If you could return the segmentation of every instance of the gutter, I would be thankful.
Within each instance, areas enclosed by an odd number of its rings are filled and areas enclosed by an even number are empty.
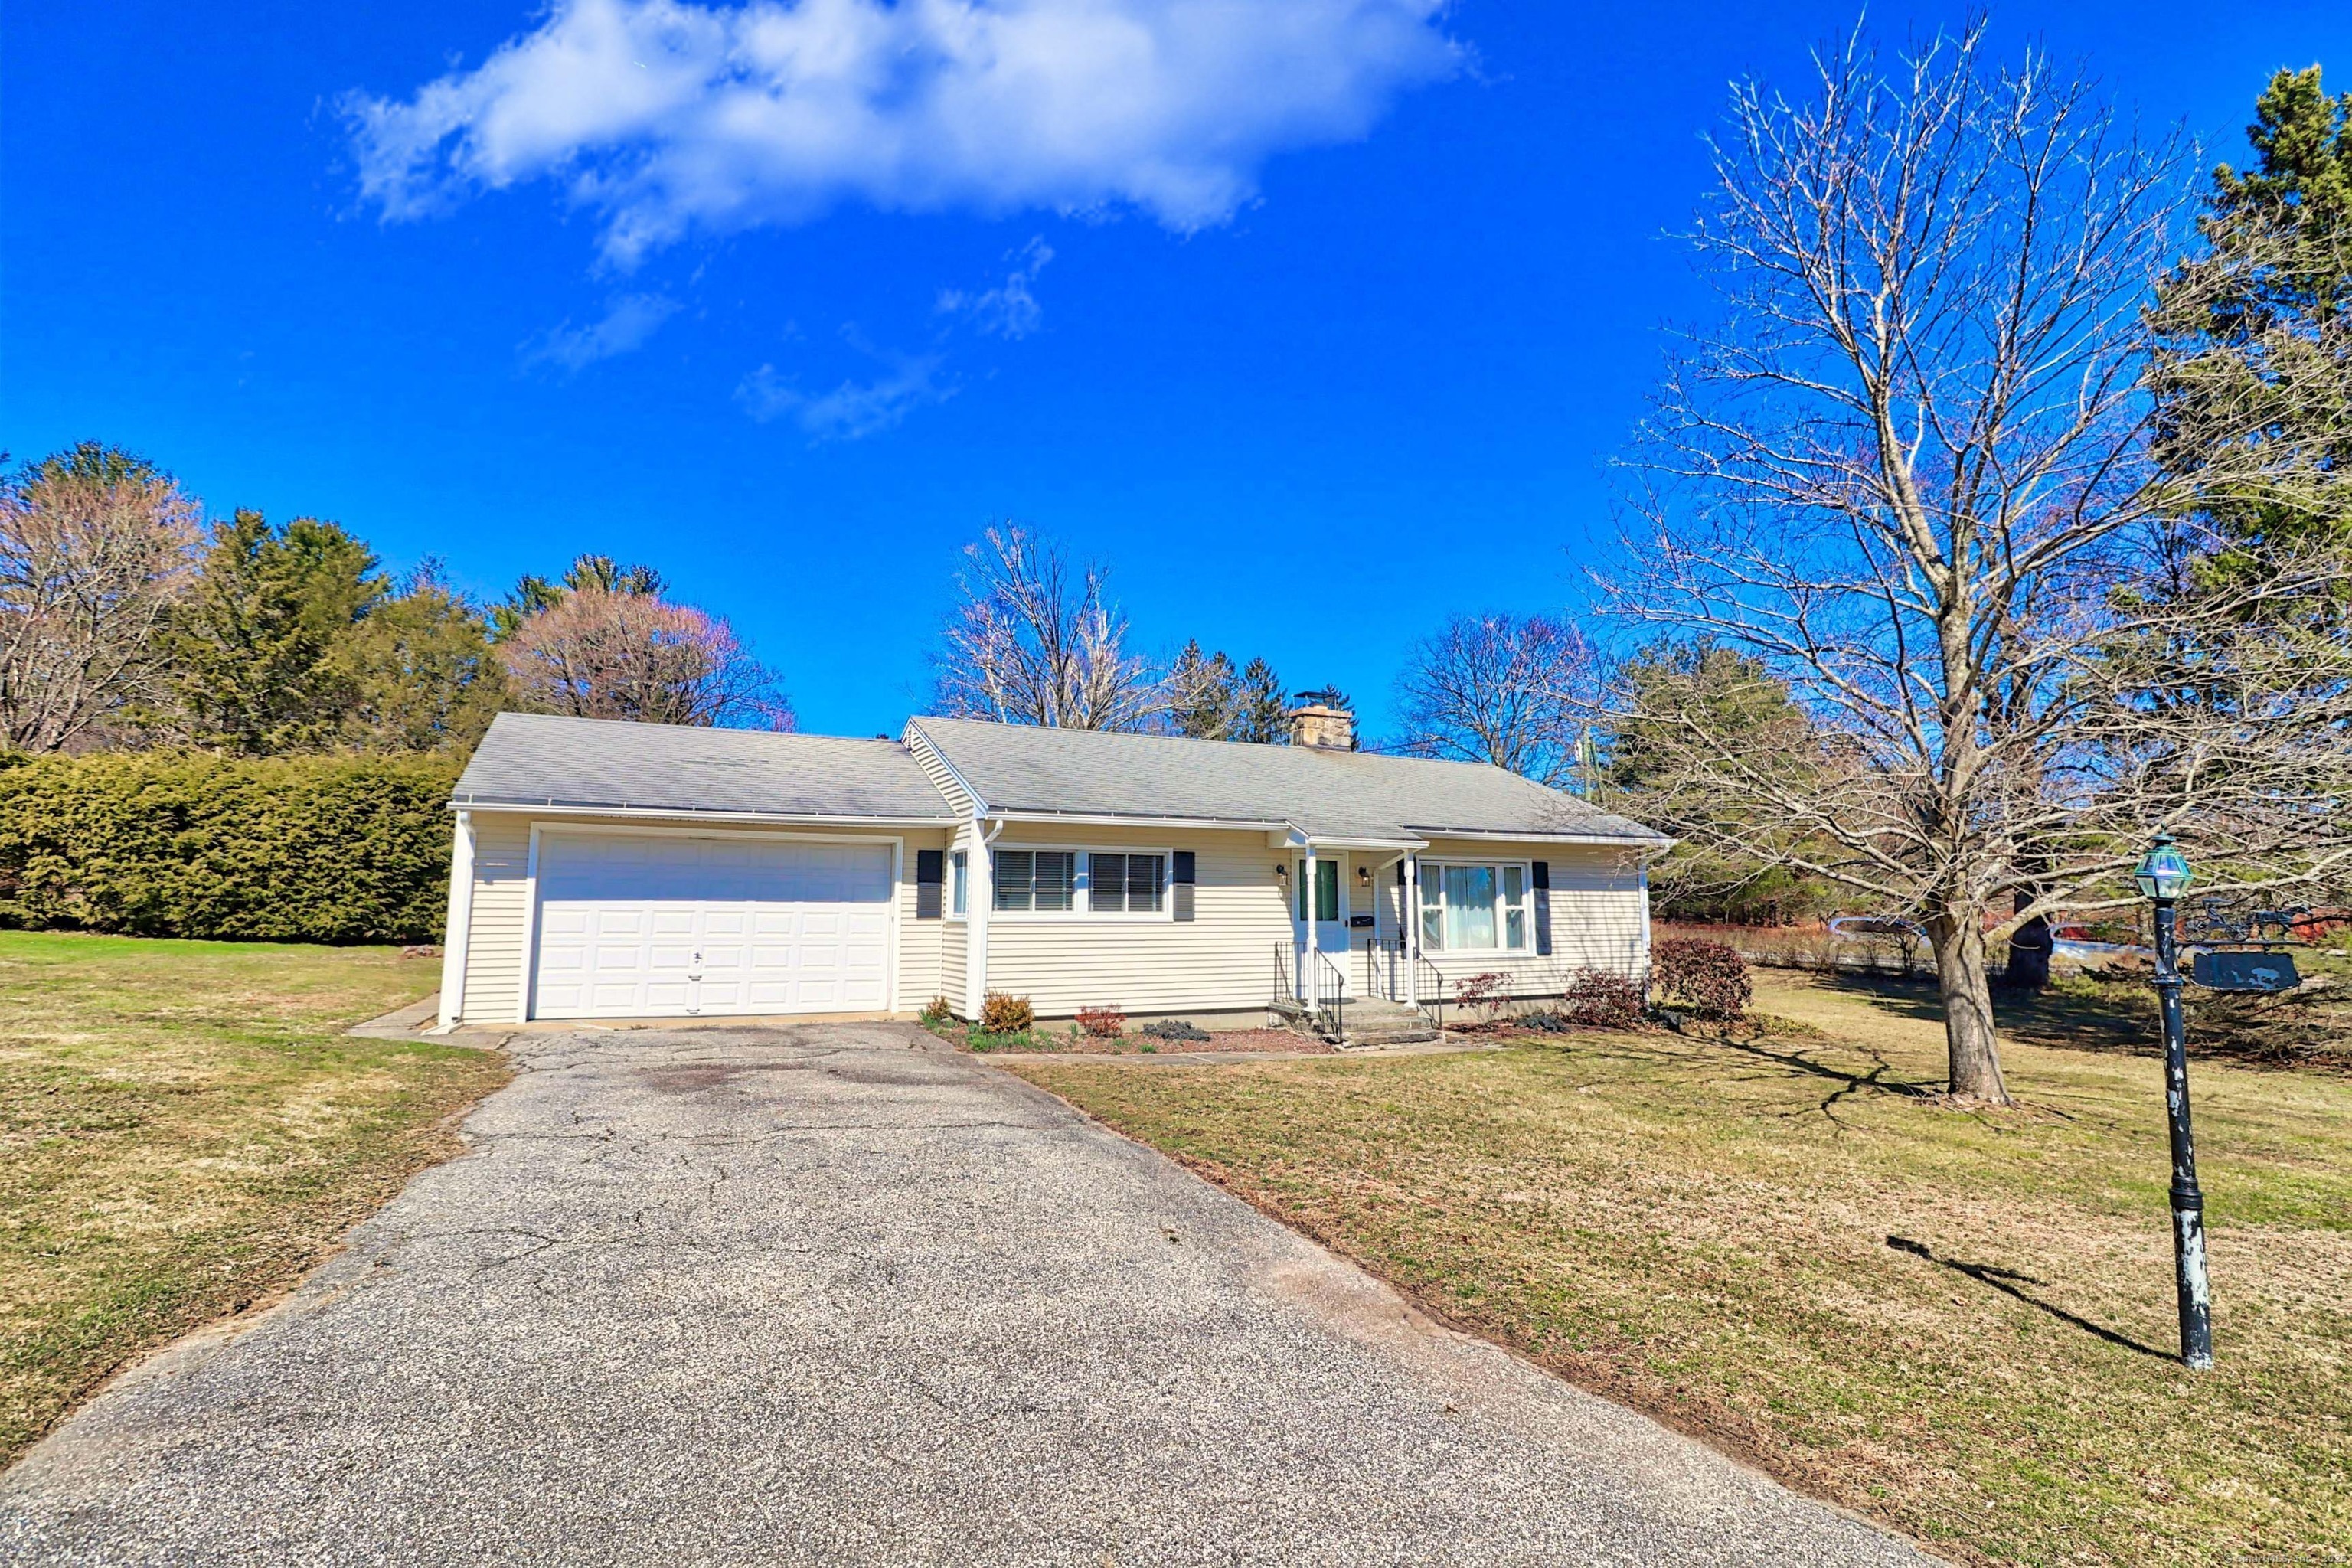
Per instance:
[[[964,819],[955,816],[876,816],[833,813],[789,814],[641,805],[623,802],[603,803],[500,798],[468,795],[453,797],[446,808],[458,813],[469,810],[508,810],[542,816],[626,816],[645,819],[817,826],[849,826],[952,828]]]

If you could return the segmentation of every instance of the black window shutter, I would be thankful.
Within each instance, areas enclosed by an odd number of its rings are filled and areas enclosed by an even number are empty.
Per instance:
[[[1175,921],[1187,922],[1195,921],[1196,856],[1194,851],[1179,850],[1172,852],[1171,880],[1171,914]]]
[[[940,849],[918,849],[917,854],[917,919],[921,920],[942,919],[945,852]]]
[[[1535,893],[1534,909],[1536,951],[1538,956],[1550,956],[1553,948],[1549,891],[1550,885],[1548,861],[1532,861],[1530,880]]]

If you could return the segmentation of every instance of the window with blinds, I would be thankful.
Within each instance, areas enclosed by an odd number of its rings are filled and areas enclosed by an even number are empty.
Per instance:
[[[1072,850],[995,850],[993,858],[994,879],[992,908],[999,910],[1066,911],[1074,909],[1077,855]]]
[[[1093,852],[1088,855],[1087,880],[1088,908],[1095,912],[1157,912],[1163,910],[1166,882],[1165,858],[1156,854]]]

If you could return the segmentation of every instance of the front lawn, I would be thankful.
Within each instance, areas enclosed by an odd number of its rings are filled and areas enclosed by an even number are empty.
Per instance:
[[[2021,1110],[1970,1114],[1942,1102],[1941,1026],[1897,995],[1771,973],[1758,975],[1758,1007],[1790,1021],[1779,1034],[1740,1045],[1663,1034],[1568,1036],[1489,1053],[1238,1064],[1179,1074],[1102,1058],[1007,1065],[1394,1281],[1454,1321],[1522,1351],[1574,1381],[1701,1434],[1808,1490],[1885,1521],[1967,1560],[2049,1563],[2352,1563],[2352,1078],[2196,1061],[2191,1069],[2213,1268],[2218,1371],[2194,1377],[2177,1364],[2160,1063],[2142,1056],[2011,1044],[2006,1059]]]
[[[460,1047],[346,1038],[341,1028],[423,996],[438,981],[437,963],[399,959],[396,950],[165,941],[0,931],[0,1465],[16,1458],[71,1406],[138,1353],[280,1289],[321,1258],[348,1226],[385,1201],[415,1172],[456,1150],[450,1119],[507,1077],[501,1057]]]

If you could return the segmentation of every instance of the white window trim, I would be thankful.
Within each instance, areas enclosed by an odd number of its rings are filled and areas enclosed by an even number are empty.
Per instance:
[[[947,853],[946,871],[948,883],[945,892],[943,918],[950,923],[960,923],[968,921],[971,884],[969,850],[952,847]]]
[[[1449,867],[1493,868],[1496,873],[1497,898],[1495,906],[1499,943],[1493,947],[1462,948],[1430,946],[1421,924],[1422,908],[1418,903],[1410,913],[1416,944],[1432,960],[1501,955],[1526,957],[1536,956],[1533,861],[1458,856],[1437,858],[1423,854],[1420,858],[1419,890],[1424,895],[1433,888],[1438,891],[1443,908],[1444,885],[1443,869]],[[1507,929],[1507,906],[1500,895],[1503,868],[1514,867],[1520,868],[1524,944],[1516,946],[1503,944],[1499,939]]]
[[[1172,848],[1148,845],[1131,846],[1039,842],[999,841],[988,848],[992,857],[1006,851],[1066,852],[1075,856],[1072,909],[1064,911],[1002,908],[993,902],[997,879],[992,858],[989,889],[991,899],[989,923],[1118,923],[1139,924],[1173,923]],[[1157,856],[1162,863],[1161,906],[1158,911],[1100,911],[1090,909],[1091,858],[1096,853],[1131,856]]]

